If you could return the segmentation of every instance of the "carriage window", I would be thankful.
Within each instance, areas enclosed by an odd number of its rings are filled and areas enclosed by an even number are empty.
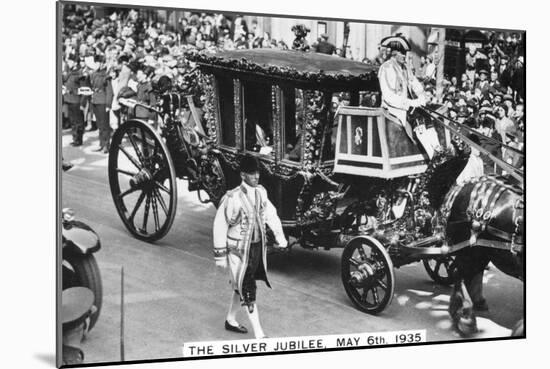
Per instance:
[[[264,155],[273,156],[273,120],[271,100],[271,85],[249,81],[243,81],[244,99],[244,116],[243,114],[245,129],[245,148],[249,151],[254,151]]]
[[[283,98],[284,104],[283,111],[284,117],[283,136],[283,141],[284,159],[297,162],[301,161],[301,153],[302,149],[301,144],[302,123],[303,118],[302,114],[303,110],[303,89],[283,88]]]
[[[325,129],[325,133],[324,138],[322,156],[322,161],[334,160],[335,156],[336,134],[337,136],[338,123],[337,118],[335,114],[338,108],[338,107],[352,105],[351,101],[354,96],[360,97],[356,92],[355,95],[348,92],[332,92],[330,115],[329,123]]]
[[[221,125],[221,143],[228,146],[235,147],[236,143],[235,136],[235,126],[234,103],[234,98],[233,79],[225,76],[217,76],[219,102]]]

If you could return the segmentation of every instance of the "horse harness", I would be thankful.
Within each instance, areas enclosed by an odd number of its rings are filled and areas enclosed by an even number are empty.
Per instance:
[[[493,176],[485,176],[473,179],[463,184],[457,185],[452,189],[446,197],[442,209],[442,215],[446,222],[449,216],[454,202],[457,196],[461,191],[466,183],[475,183],[470,194],[470,200],[466,211],[468,218],[467,222],[471,224],[470,233],[470,238],[466,243],[470,246],[483,246],[506,250],[515,254],[523,252],[524,246],[523,240],[521,236],[521,227],[523,223],[523,218],[517,211],[524,208],[524,202],[522,198],[517,199],[514,205],[512,219],[513,217],[514,230],[512,233],[500,230],[490,225],[491,221],[496,217],[495,207],[497,202],[503,193],[507,190],[517,191],[517,187],[509,185],[498,179]],[[503,241],[478,239],[479,235],[485,231],[490,234],[509,241]]]

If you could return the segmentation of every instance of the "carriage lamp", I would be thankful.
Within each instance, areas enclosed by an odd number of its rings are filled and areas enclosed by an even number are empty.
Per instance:
[[[62,218],[63,222],[70,222],[74,220],[75,213],[73,209],[69,208],[63,208],[62,211]]]

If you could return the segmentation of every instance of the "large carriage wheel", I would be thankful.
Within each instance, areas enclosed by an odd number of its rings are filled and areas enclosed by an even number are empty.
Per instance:
[[[382,244],[378,241],[370,237],[364,237],[360,236],[350,241],[345,247],[342,255],[341,264],[341,272],[342,280],[346,292],[356,307],[362,311],[371,314],[376,314],[384,310],[387,305],[391,302],[394,292],[395,279],[393,271],[393,264],[387,252]]]
[[[175,168],[167,147],[157,132],[149,125],[142,121],[136,120],[129,120],[118,128],[113,135],[109,156],[109,163],[108,167],[111,192],[118,213],[126,227],[136,238],[151,242],[159,239],[166,235],[172,224],[175,216],[177,201],[177,193]]]
[[[423,264],[428,274],[433,281],[439,284],[444,285],[451,285],[453,282],[452,271],[454,267],[455,256],[451,255],[430,259],[424,259]]]

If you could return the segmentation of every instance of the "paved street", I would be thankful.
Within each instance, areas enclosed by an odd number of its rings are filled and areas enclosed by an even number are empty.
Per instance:
[[[230,294],[225,273],[216,270],[213,260],[211,227],[215,211],[213,205],[202,205],[193,193],[187,192],[187,182],[178,180],[178,208],[174,225],[167,236],[155,244],[142,242],[130,236],[117,214],[111,197],[107,176],[107,156],[92,151],[97,145],[97,131],[85,134],[84,146],[76,148],[69,145],[71,138],[68,132],[63,133],[63,156],[75,166],[62,176],[62,206],[74,208],[77,218],[87,223],[101,236],[102,249],[96,254],[104,283],[104,307],[98,323],[83,344],[87,362],[120,361],[120,270],[125,267],[125,338],[126,360],[135,360],[180,357],[183,342],[252,338],[251,334],[243,336],[225,331],[223,325]],[[455,340],[460,339],[451,329],[447,311],[450,288],[434,284],[419,263],[397,269],[395,295],[392,303],[380,316],[365,315],[353,307],[344,290],[340,278],[340,249],[312,251],[295,246],[290,255],[273,255],[269,261],[270,280],[273,287],[271,291],[261,284],[258,293],[259,308],[264,329],[270,337],[388,331],[408,329],[426,329],[428,341]],[[515,323],[523,314],[523,283],[504,275],[493,266],[485,274],[485,294],[491,310],[481,315],[477,323],[481,329],[477,337],[507,336]],[[241,315],[241,323],[249,325],[245,317]]]

